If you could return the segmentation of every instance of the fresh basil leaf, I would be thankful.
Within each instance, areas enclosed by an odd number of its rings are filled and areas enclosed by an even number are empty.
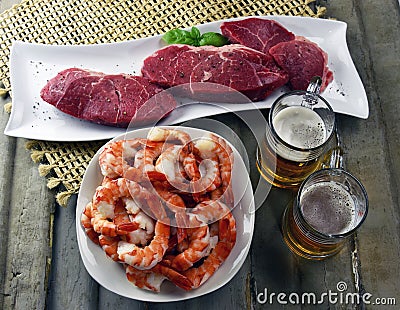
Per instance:
[[[166,43],[171,44],[175,44],[182,43],[190,34],[189,32],[184,30],[178,29],[173,29],[164,34],[162,38]]]
[[[168,44],[185,44],[195,46],[212,45],[216,46],[220,46],[224,45],[228,43],[228,39],[220,34],[218,33],[210,32],[204,33],[202,36],[198,28],[192,27],[190,31],[183,30],[179,29],[174,29],[169,31],[163,35],[162,39]]]
[[[178,43],[183,44],[195,46],[198,46],[198,41],[190,37],[185,37],[187,38],[182,39],[182,41]]]
[[[208,33],[204,33],[200,38],[199,43],[200,46],[208,45],[212,45],[218,47],[225,45],[228,43],[228,39],[222,35],[218,33],[210,32],[206,32]]]
[[[200,39],[201,35],[201,34],[198,28],[194,27],[192,27],[191,30],[191,32],[190,32],[193,39],[198,39],[196,40]]]

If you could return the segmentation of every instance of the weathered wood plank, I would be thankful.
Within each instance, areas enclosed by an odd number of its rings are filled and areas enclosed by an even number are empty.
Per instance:
[[[399,219],[399,193],[398,189],[400,169],[399,145],[400,135],[398,95],[400,91],[400,61],[398,57],[400,50],[399,44],[400,30],[399,4],[395,1],[336,1],[328,4],[328,9],[331,14],[335,14],[338,19],[342,18],[349,23],[348,36],[349,47],[358,70],[364,83],[368,95],[370,110],[370,117],[366,120],[360,120],[344,116],[340,117],[344,145],[347,152],[346,156],[347,168],[361,179],[369,193],[370,207],[369,214],[365,223],[358,235],[359,248],[358,252],[361,262],[361,270],[362,282],[365,292],[371,293],[375,297],[400,297],[399,281],[400,267],[397,262],[400,255]]]
[[[49,192],[43,179],[38,173],[37,166],[33,165],[28,152],[25,148],[26,140],[13,138],[4,135],[0,136],[0,147],[2,155],[0,159],[0,212],[1,224],[0,233],[1,237],[0,248],[0,309],[45,309],[48,270],[51,257],[50,240],[52,209],[54,202],[53,195]],[[3,108],[5,103],[10,102],[10,97],[0,99],[0,130],[3,132],[9,117]],[[18,2],[13,0],[1,0],[0,5],[0,12],[10,8]]]
[[[33,165],[28,152],[25,148],[25,139],[18,139],[14,154],[15,158],[9,203],[9,221],[7,254],[7,260],[5,266],[5,277],[3,306],[7,309],[14,308],[22,309],[33,308],[43,309],[45,303],[48,269],[48,262],[51,257],[50,244],[50,233],[52,206],[55,200],[39,175],[37,168]]]
[[[76,234],[75,218],[76,202],[76,194],[69,201],[67,207],[56,206],[54,224],[53,257],[50,276],[49,280],[47,304],[49,309],[98,309],[98,285],[90,276],[87,272],[80,257]]]
[[[103,288],[100,288],[99,293],[99,309],[180,309],[224,309],[228,308],[237,309],[245,309],[247,308],[245,295],[246,296],[247,271],[250,267],[250,262],[248,259],[236,276],[227,284],[218,290],[203,296],[179,302],[163,303],[141,302],[117,295]]]
[[[263,206],[257,211],[256,224],[256,229],[251,254],[252,258],[252,279],[254,283],[252,299],[255,309],[261,309],[265,307],[280,308],[284,305],[277,300],[277,295],[281,293],[286,294],[284,301],[296,308],[306,309],[314,306],[314,297],[306,298],[304,302],[296,302],[296,295],[301,299],[303,293],[315,295],[315,303],[321,302],[322,305],[328,305],[328,299],[320,296],[330,290],[335,291],[338,281],[345,281],[349,287],[349,291],[352,291],[351,262],[349,247],[345,247],[338,255],[331,259],[319,262],[307,260],[296,256],[290,252],[283,240],[280,228],[282,214],[287,204],[292,203],[293,194],[288,191],[274,188]],[[293,302],[287,299],[291,293],[294,297]]]
[[[44,308],[45,302],[49,261],[51,257],[50,244],[50,230],[53,199],[47,188],[45,183],[38,173],[37,167],[33,165],[28,152],[25,147],[26,140],[14,138],[2,135],[0,141],[2,155],[0,159],[0,190],[2,194],[0,200],[0,213],[1,219],[0,266],[1,270],[0,281],[0,308],[8,309],[15,308]],[[3,108],[5,103],[10,102],[10,97],[0,99],[1,111],[1,123],[0,130],[3,132],[9,117]],[[1,2],[1,10],[11,7],[12,1]]]
[[[0,138],[0,148],[2,151],[2,156],[0,156],[0,234],[1,238],[0,247],[0,305],[3,305],[3,299],[6,293],[4,289],[6,272],[7,250],[8,245],[9,223],[10,204],[11,196],[11,183],[8,181],[11,180],[14,167],[14,155],[16,144],[16,139],[2,135]],[[7,122],[8,116],[2,107],[4,103],[9,101],[2,98],[0,101],[0,130],[3,132]]]
[[[12,179],[12,174],[14,162],[14,153],[16,145],[16,139],[1,135],[0,140],[0,147],[2,154],[0,157],[0,194],[0,234],[1,238],[0,247],[0,308],[3,304],[4,298],[7,294],[5,291],[6,281],[5,282],[7,271],[6,273],[7,250],[8,245],[9,223],[9,211],[11,191],[11,185],[9,181]],[[0,100],[0,129],[3,133],[8,120],[8,115],[3,108],[6,103],[10,102],[10,97],[2,97]],[[10,0],[0,1],[0,13],[11,7],[14,1]]]

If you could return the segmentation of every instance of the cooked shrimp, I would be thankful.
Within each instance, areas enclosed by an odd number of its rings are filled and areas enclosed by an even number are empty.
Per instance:
[[[129,196],[130,195],[125,183],[121,181],[125,179],[117,179],[119,180],[103,181],[103,184],[96,189],[92,202],[92,220],[91,222],[95,231],[102,234],[110,236],[116,236],[119,234],[124,234],[137,228],[137,225],[127,222],[116,224],[114,220],[116,216],[116,208],[119,213],[118,207],[119,207],[120,198]]]
[[[99,235],[99,243],[102,248],[105,252],[107,256],[108,256],[113,260],[117,262],[120,262],[117,251],[118,246],[118,242],[121,240],[119,236],[113,237],[103,235]]]
[[[175,129],[168,129],[157,127],[153,127],[149,132],[147,138],[147,140],[160,142],[161,141],[179,141],[183,145],[190,143],[191,139],[190,135],[187,133],[183,131]]]
[[[180,159],[182,166],[187,177],[190,181],[190,192],[192,195],[194,201],[199,202],[201,201],[205,190],[209,185],[204,186],[204,183],[207,182],[202,176],[199,167],[197,163],[198,159],[193,152],[193,146],[191,146],[192,152],[189,152],[188,148],[185,148],[183,152],[181,152]]]
[[[210,192],[210,199],[213,200],[218,200],[222,198],[220,197],[222,197],[224,193],[222,188],[220,187]]]
[[[143,246],[147,244],[154,236],[155,223],[153,219],[147,215],[143,211],[139,211],[136,215],[132,216],[132,222],[137,223],[139,227],[136,231],[130,232],[124,237],[127,242]]]
[[[118,225],[129,222],[135,223],[138,227],[137,229],[122,236],[118,236],[112,237],[104,235],[100,235],[98,239],[100,245],[108,256],[117,262],[121,262],[117,251],[119,241],[123,240],[138,245],[145,245],[154,237],[154,221],[141,210],[134,200],[124,198],[116,204],[115,210],[114,223]]]
[[[183,271],[183,275],[187,277],[192,283],[191,289],[197,288],[206,282],[210,278],[226,259],[231,252],[231,248],[224,242],[219,242],[212,251],[210,255],[204,260],[203,264],[196,268],[192,268],[184,272]]]
[[[101,171],[103,175],[111,178],[115,178],[122,177],[124,173],[127,169],[133,165],[134,158],[137,152],[141,147],[143,143],[143,139],[134,139],[130,140],[124,140],[112,142],[108,143],[100,154],[99,157],[99,163]]]
[[[154,225],[155,223],[153,219],[147,215],[141,210],[140,206],[135,200],[126,198],[122,198],[120,203],[116,204],[114,223],[119,224],[130,222],[137,224],[138,228],[135,230],[124,235],[124,240],[131,243],[144,245],[148,243],[152,238],[154,234]]]
[[[200,162],[199,168],[200,173],[201,171],[201,176],[199,180],[193,185],[197,192],[202,192],[206,191],[209,192],[214,190],[220,187],[221,181],[218,161],[211,159],[205,159]]]
[[[84,210],[81,215],[81,223],[86,233],[90,240],[94,242],[95,244],[99,244],[99,234],[95,232],[93,226],[91,222],[92,216],[92,204],[91,202],[86,205],[86,206]]]
[[[234,201],[231,182],[231,177],[234,158],[233,153],[231,148],[226,141],[216,136],[216,135],[211,134],[201,139],[196,141],[195,146],[199,150],[201,155],[203,159],[206,158],[215,160],[217,156],[218,160],[219,166],[219,172],[224,193],[223,197],[226,203],[230,206],[232,206]],[[210,187],[210,191],[216,189],[218,186]]]
[[[227,141],[211,133],[193,142],[189,134],[178,129],[154,128],[149,131],[147,139],[121,140],[107,144],[101,152],[99,158],[100,169],[104,177],[101,185],[96,190],[91,203],[86,206],[81,216],[81,223],[88,236],[102,247],[107,256],[124,265],[128,280],[138,287],[158,292],[163,281],[167,279],[186,291],[199,287],[214,273],[225,260],[231,251],[236,241],[236,223],[229,207],[233,205],[233,199],[231,182],[233,162],[233,152]]]
[[[235,220],[232,214],[228,212],[219,222],[218,234],[219,240],[215,247],[211,252],[209,256],[204,260],[203,264],[196,268],[192,268],[182,273],[187,277],[192,283],[191,289],[197,288],[206,282],[210,278],[226,259],[230,253],[235,244],[236,240],[236,225]]]
[[[138,168],[141,172],[155,171],[154,163],[158,156],[165,150],[171,146],[171,144],[165,143],[162,141],[160,142],[149,142],[145,144],[143,149],[140,150],[136,153],[135,158],[134,167]]]
[[[204,201],[198,204],[196,207],[191,210],[191,223],[194,225],[200,225],[200,223],[205,223],[210,224],[215,222],[219,220],[228,214],[230,214],[230,210],[225,204],[220,201],[208,200],[209,201]]]
[[[117,251],[118,243],[121,239],[119,236],[112,237],[100,234],[99,238],[99,243],[102,248],[109,257],[115,261],[119,262]],[[123,200],[118,200],[115,205],[113,222],[117,225],[119,225],[131,222],[131,219],[127,211],[124,206]]]
[[[201,177],[198,165],[197,164],[197,159],[195,155],[187,150],[187,148],[181,152],[180,157],[180,161],[182,162],[182,166],[185,173],[189,179],[196,181]]]
[[[185,276],[178,272],[168,266],[164,265],[163,262],[161,262],[153,268],[154,271],[159,273],[165,276],[172,282],[177,286],[185,290],[190,290],[192,284],[190,280]]]
[[[233,162],[234,162],[234,158],[232,149],[227,142],[223,139],[213,134],[208,134],[215,143],[215,147],[214,149],[218,156],[220,162],[221,168],[221,177],[223,182],[230,182],[231,175]]]
[[[185,202],[178,194],[168,191],[164,187],[159,185],[156,181],[154,184],[154,188],[158,195],[160,195],[160,198],[175,215],[175,221],[177,228],[177,242],[180,243],[186,238],[186,232],[185,228],[188,227],[187,218],[185,214],[186,208]]]
[[[113,180],[114,179],[106,176],[104,176],[101,184],[102,186],[106,186],[108,183],[109,182]]]
[[[210,236],[209,229],[208,225],[204,225],[196,228],[187,229],[188,233],[188,237],[189,241],[188,248],[174,258],[172,262],[172,267],[179,271],[184,271],[190,268],[195,263],[204,257],[207,253],[209,247],[210,241]]]
[[[227,141],[213,134],[210,134],[212,140],[214,140],[217,146],[217,151],[220,164],[220,170],[222,185],[224,191],[223,198],[225,202],[231,209],[234,205],[234,197],[233,193],[231,180],[233,164],[234,164],[234,154],[232,150]]]
[[[175,145],[170,147],[161,154],[158,158],[155,165],[155,170],[158,172],[163,173],[170,184],[177,189],[184,192],[189,192],[189,181],[182,176],[180,166],[180,162],[179,160],[181,151],[183,146]]]
[[[192,285],[188,278],[184,276],[178,272],[169,267],[160,263],[156,265],[156,266],[149,270],[139,270],[129,265],[126,265],[126,272],[128,280],[133,283],[137,287],[151,290],[159,293],[162,282],[166,279],[169,280],[179,287],[180,287],[186,290],[190,289]]]
[[[150,216],[151,215],[156,220],[162,221],[169,224],[169,220],[166,211],[157,194],[154,193],[142,186],[135,182],[133,182],[129,188],[130,193],[134,200],[139,202],[141,210]]]
[[[205,253],[205,257],[207,257],[215,247],[219,240],[219,222],[215,222],[209,225],[210,235],[210,240],[208,249],[206,255]]]
[[[156,192],[160,197],[162,201],[166,204],[169,209],[175,213],[184,212],[186,208],[185,202],[179,194],[172,192],[164,188],[163,186],[156,182],[154,182],[154,188]]]
[[[221,185],[221,178],[220,178],[218,161],[211,159],[205,159],[200,163],[199,168],[201,172],[204,171],[206,172],[202,173],[201,174],[201,178],[202,182],[201,186],[205,188],[206,191],[211,191],[217,188]]]
[[[218,234],[219,240],[224,241],[222,242],[227,242],[231,248],[233,247],[236,241],[236,222],[234,217],[232,213],[228,212],[223,218],[219,220],[218,230]]]
[[[140,270],[126,264],[126,271],[127,279],[135,286],[142,289],[150,290],[156,292],[160,292],[161,285],[167,277],[160,273],[157,273],[151,270]]]
[[[115,180],[110,181],[106,185],[98,187],[93,198],[92,222],[95,232],[110,236],[114,236],[128,233],[137,229],[138,225],[137,223],[129,222],[118,224],[114,223],[115,213],[115,209],[118,203],[122,198],[133,199],[140,202],[142,208],[148,207],[153,214],[163,219],[167,217],[166,213],[161,203],[156,195],[151,193],[137,183],[123,178],[120,178]]]
[[[188,229],[189,233],[188,234],[190,241],[188,248],[183,252],[176,256],[172,263],[172,267],[178,270],[183,271],[189,268],[196,262],[207,255],[210,250],[210,234],[208,224],[215,222],[226,216],[230,216],[231,214],[229,208],[221,202],[208,200],[200,203],[194,208],[189,215],[191,229]],[[215,244],[216,239],[213,239],[213,243],[211,247]]]
[[[170,226],[163,223],[158,220],[155,227],[155,234],[149,245],[142,248],[134,244],[124,241],[120,241],[118,245],[118,251],[119,259],[132,266],[138,269],[150,269],[156,265],[157,263],[161,261],[165,253],[168,248],[168,242],[170,235]]]
[[[158,220],[164,220],[168,221],[168,217],[164,207],[161,202],[157,194],[150,192],[146,187],[142,186],[136,182],[125,179],[120,179],[120,183],[128,189],[130,195],[126,196],[124,200],[128,213],[132,214],[136,214],[140,210],[146,214]],[[133,211],[134,208],[137,211]]]
[[[213,200],[217,200],[221,202],[227,202],[225,201],[229,199],[224,199],[228,196],[234,197],[233,196],[233,192],[231,192],[232,188],[230,185],[225,191],[222,187],[219,187],[214,190],[210,192],[210,199]],[[230,204],[226,203],[231,207],[232,207],[232,204]],[[229,200],[231,200],[230,198]],[[231,194],[228,194],[229,193]]]
[[[180,253],[186,250],[189,246],[189,242],[187,238],[187,234],[185,229],[185,236],[178,244],[177,227],[171,226],[171,233],[169,241],[169,247],[166,253],[166,257],[168,255],[173,255],[174,258],[178,251],[178,253]]]
[[[128,213],[128,211],[127,207],[129,204],[130,199],[129,201],[127,198],[121,198],[123,199],[118,199],[114,204],[114,217],[113,222],[117,225],[125,224],[131,222],[131,219]],[[104,185],[107,186],[107,185],[108,184]]]
[[[200,181],[196,182],[195,186],[197,191],[211,191],[217,188],[221,185],[221,181],[218,155],[212,151],[215,147],[215,143],[210,139],[202,138],[194,142],[194,152],[202,159],[199,166],[200,175]]]

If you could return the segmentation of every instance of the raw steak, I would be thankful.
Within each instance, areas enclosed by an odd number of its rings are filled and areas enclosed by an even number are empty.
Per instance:
[[[278,64],[280,66],[289,73],[290,85],[293,90],[305,90],[307,87],[312,77],[319,76],[322,78],[322,83],[321,90],[322,92],[333,79],[333,74],[327,66],[328,58],[327,54],[315,43],[308,40],[303,37],[296,37],[295,40],[280,43],[272,47],[269,52]]]
[[[63,112],[78,118],[101,124],[120,127],[127,127],[132,121],[132,125],[142,125],[157,121],[164,117],[176,107],[176,102],[174,98],[160,87],[151,83],[148,79],[141,77],[122,74],[112,75],[72,68],[62,71],[55,78],[51,79],[41,91],[41,98]]]
[[[241,20],[222,23],[220,27],[222,34],[228,38],[230,42],[244,45],[267,54],[271,47],[281,42],[289,41],[295,39],[295,35],[277,22],[272,20],[257,18],[248,18]]]
[[[235,44],[218,47],[208,46],[196,47],[176,44],[178,45],[171,45],[159,50],[152,55],[145,59],[142,69],[143,76],[148,78],[153,82],[165,87],[170,87],[190,83],[191,85],[198,82],[202,83],[207,82],[227,86],[244,94],[250,99],[254,101],[263,99],[276,89],[288,82],[288,74],[278,67],[271,56],[241,45]],[[205,87],[194,87],[190,86],[191,90],[196,89],[202,89],[203,92]]]
[[[54,105],[62,98],[66,90],[69,86],[71,82],[82,77],[93,75],[99,76],[103,76],[105,74],[101,73],[77,68],[70,68],[62,71],[58,73],[56,77],[49,81],[41,91],[40,95],[41,95],[42,99],[51,104]]]

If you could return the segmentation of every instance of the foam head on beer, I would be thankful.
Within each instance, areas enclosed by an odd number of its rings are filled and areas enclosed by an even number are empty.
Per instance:
[[[338,183],[332,181],[328,182],[315,183],[305,189],[300,198],[300,207],[304,220],[317,231],[327,235],[336,235],[343,234],[351,230],[355,221],[355,204],[350,194]]]
[[[279,137],[288,144],[301,149],[308,149],[315,148],[323,144],[327,138],[327,133],[324,122],[320,116],[316,112],[309,108],[301,106],[290,106],[279,111],[275,116],[272,121],[276,132]]]

